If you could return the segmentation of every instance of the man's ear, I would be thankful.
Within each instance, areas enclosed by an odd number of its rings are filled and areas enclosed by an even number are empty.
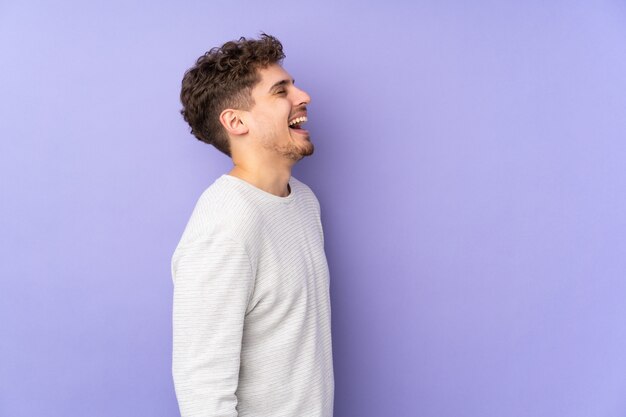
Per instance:
[[[248,133],[248,128],[243,122],[239,111],[232,109],[226,109],[222,111],[219,118],[221,123],[229,134],[236,135],[242,135]]]

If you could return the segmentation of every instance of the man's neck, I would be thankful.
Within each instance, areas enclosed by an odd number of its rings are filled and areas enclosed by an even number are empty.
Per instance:
[[[288,182],[291,176],[291,169],[289,168],[285,170],[256,170],[235,165],[231,171],[227,174],[241,179],[264,191],[280,197],[285,197],[289,195],[291,191]]]

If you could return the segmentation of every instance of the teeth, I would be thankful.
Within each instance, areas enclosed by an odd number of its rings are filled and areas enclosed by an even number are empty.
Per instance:
[[[299,117],[290,121],[288,125],[291,126],[305,122],[308,120],[306,116],[303,116]]]

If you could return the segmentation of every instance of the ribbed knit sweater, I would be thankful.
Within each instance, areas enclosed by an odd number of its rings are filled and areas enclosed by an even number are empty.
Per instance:
[[[310,188],[292,176],[289,180],[290,194],[285,197],[276,196],[234,176],[224,174],[206,189],[199,198],[172,258],[173,298],[173,347],[172,370],[176,394],[182,417],[331,417],[333,413],[334,382],[330,320],[329,273],[325,252],[319,202]]]

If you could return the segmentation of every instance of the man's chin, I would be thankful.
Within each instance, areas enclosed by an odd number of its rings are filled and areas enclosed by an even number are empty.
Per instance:
[[[298,150],[302,157],[309,156],[313,154],[315,149],[314,144],[310,141],[308,135],[306,139],[306,144],[298,147]]]
[[[308,135],[306,135],[306,139],[295,140],[291,141],[288,145],[279,146],[274,144],[269,144],[265,145],[266,148],[271,149],[275,152],[284,157],[291,160],[296,161],[301,159],[314,153],[314,144],[310,140]]]
[[[305,157],[312,155],[314,152],[314,147],[312,146],[310,147],[305,148],[307,149],[300,148],[296,150],[295,149],[287,152],[282,153],[283,156],[287,158],[295,161],[299,161]]]
[[[307,142],[305,145],[301,145],[296,147],[295,146],[292,153],[291,151],[291,159],[296,160],[296,161],[308,156],[312,155],[314,152],[314,147],[313,143],[312,143],[307,140]]]

